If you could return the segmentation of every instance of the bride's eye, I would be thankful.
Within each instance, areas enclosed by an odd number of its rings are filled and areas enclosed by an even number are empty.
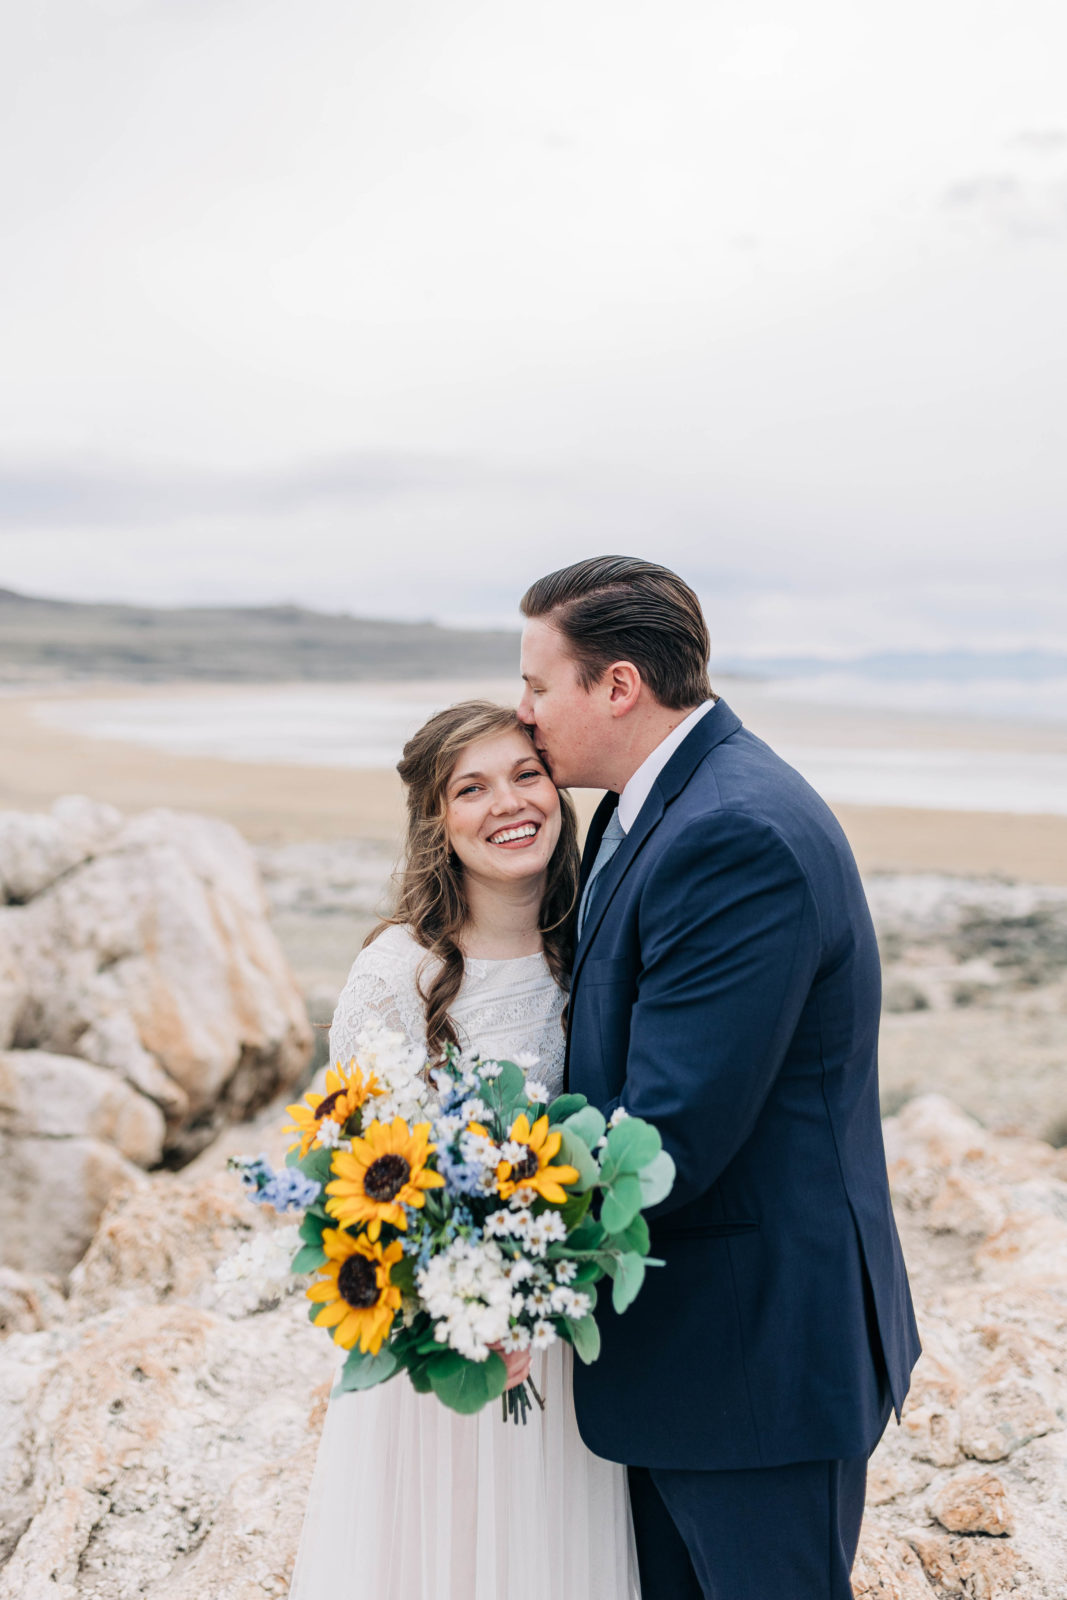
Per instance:
[[[519,774],[520,780],[531,777],[536,778],[540,778],[546,775],[540,769],[530,769]]]

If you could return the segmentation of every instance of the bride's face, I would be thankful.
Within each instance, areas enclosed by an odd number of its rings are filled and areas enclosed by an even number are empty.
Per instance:
[[[446,788],[446,824],[450,843],[466,872],[487,882],[501,884],[544,874],[559,838],[561,822],[559,795],[543,764],[525,735],[516,730],[475,741],[460,753]]]

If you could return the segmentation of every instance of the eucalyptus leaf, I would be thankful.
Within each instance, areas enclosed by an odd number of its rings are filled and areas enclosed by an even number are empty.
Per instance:
[[[567,1331],[576,1354],[583,1363],[590,1364],[599,1357],[601,1346],[601,1334],[594,1317],[591,1313],[576,1321],[568,1318],[560,1319],[565,1322]]]
[[[548,1110],[550,1126],[555,1126],[570,1116],[584,1108],[588,1103],[587,1096],[575,1093],[568,1093],[559,1096],[554,1100]]]
[[[639,1212],[624,1230],[612,1237],[611,1243],[626,1251],[634,1251],[642,1255],[647,1255],[650,1248],[649,1226],[645,1218]]]
[[[623,1313],[636,1297],[643,1284],[645,1275],[645,1259],[635,1253],[627,1252],[619,1257],[613,1274],[612,1303],[616,1312]]]
[[[676,1174],[675,1163],[666,1150],[662,1150],[642,1170],[638,1176],[642,1194],[641,1205],[642,1210],[657,1204],[669,1195],[673,1187]]]
[[[308,1178],[325,1186],[332,1176],[332,1167],[333,1151],[326,1149],[313,1149],[297,1163],[302,1173]]]
[[[302,1220],[299,1226],[299,1236],[305,1244],[314,1245],[319,1245],[326,1222],[325,1218],[316,1213],[309,1212]]]
[[[562,1125],[565,1130],[577,1136],[592,1150],[605,1133],[606,1123],[602,1113],[593,1105],[588,1105],[567,1117]]]
[[[607,1153],[614,1162],[618,1171],[633,1174],[637,1173],[653,1159],[662,1148],[662,1139],[658,1130],[651,1124],[640,1119],[627,1117],[610,1129],[607,1137]]]
[[[365,1390],[376,1386],[394,1375],[400,1368],[394,1352],[385,1345],[376,1355],[369,1355],[356,1348],[351,1351],[344,1364],[337,1384],[332,1392],[333,1396],[356,1390]]]
[[[598,1172],[596,1164],[588,1148],[581,1138],[576,1136],[565,1125],[556,1130],[561,1136],[560,1149],[552,1164],[566,1164],[575,1168],[579,1175],[577,1183],[569,1186],[572,1194],[580,1194],[591,1190],[598,1182]]]
[[[499,1096],[506,1112],[510,1109],[517,1111],[525,1108],[528,1102],[525,1088],[526,1077],[521,1068],[511,1061],[502,1062],[502,1070],[497,1078],[488,1082],[488,1093]]]
[[[328,1259],[325,1252],[319,1244],[306,1244],[298,1250],[292,1261],[290,1270],[295,1274],[304,1274],[313,1272],[325,1264]]]
[[[499,1354],[493,1353],[483,1362],[474,1362],[458,1356],[454,1351],[446,1354],[456,1356],[457,1364],[442,1358],[428,1366],[428,1375],[434,1391],[443,1404],[461,1414],[473,1414],[504,1392],[507,1380],[507,1366]]]
[[[624,1173],[616,1177],[605,1195],[601,1210],[600,1220],[605,1231],[610,1235],[618,1234],[628,1227],[641,1208],[643,1198],[641,1186],[637,1177]]]

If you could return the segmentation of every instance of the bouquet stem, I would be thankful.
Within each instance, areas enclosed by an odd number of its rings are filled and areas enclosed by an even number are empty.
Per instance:
[[[528,1414],[534,1401],[541,1411],[545,1411],[545,1402],[533,1381],[529,1375],[524,1381],[508,1390],[501,1396],[502,1406],[502,1418],[506,1423],[510,1418],[511,1422],[526,1424]]]

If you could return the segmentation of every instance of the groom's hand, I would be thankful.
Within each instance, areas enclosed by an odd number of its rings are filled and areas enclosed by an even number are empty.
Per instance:
[[[495,1343],[489,1346],[504,1359],[507,1370],[507,1379],[506,1388],[510,1389],[522,1384],[529,1375],[531,1364],[531,1353],[529,1349],[521,1352],[509,1352],[505,1353],[500,1345]]]

